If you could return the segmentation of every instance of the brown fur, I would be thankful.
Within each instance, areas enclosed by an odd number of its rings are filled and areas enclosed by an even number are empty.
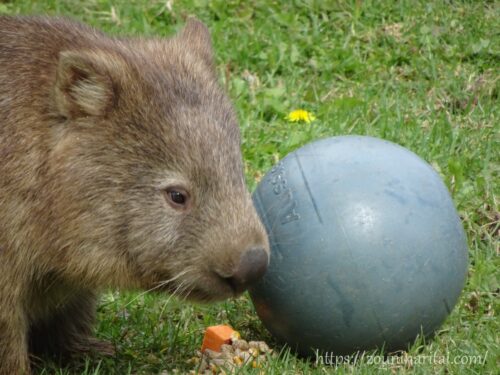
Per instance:
[[[86,26],[62,19],[0,16],[0,375],[30,373],[28,353],[48,352],[59,356],[85,350],[96,343],[90,338],[97,293],[103,288],[157,288],[186,295],[194,299],[206,301],[232,296],[234,292],[221,276],[230,275],[244,250],[255,245],[269,251],[265,232],[257,216],[244,183],[240,149],[240,136],[232,106],[217,84],[208,30],[199,21],[191,20],[179,35],[167,40],[112,38]],[[193,204],[183,212],[166,204],[164,189],[168,186],[182,186],[190,192]]]

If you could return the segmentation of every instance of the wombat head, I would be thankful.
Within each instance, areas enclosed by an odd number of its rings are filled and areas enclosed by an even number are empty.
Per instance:
[[[51,163],[59,187],[57,200],[54,204],[55,215],[62,218],[61,230],[67,243],[78,244],[77,256],[93,259],[94,274],[107,273],[106,281],[113,285],[124,284],[123,279],[131,280],[128,286],[163,289],[196,299],[208,301],[238,294],[265,272],[268,262],[269,248],[265,231],[257,215],[244,181],[238,124],[232,106],[218,85],[213,65],[210,37],[206,26],[192,18],[179,36],[165,40],[121,40],[107,39],[89,48],[62,51],[59,56],[52,100],[54,113],[59,120],[54,127]],[[126,271],[112,267],[125,259],[127,264]]]

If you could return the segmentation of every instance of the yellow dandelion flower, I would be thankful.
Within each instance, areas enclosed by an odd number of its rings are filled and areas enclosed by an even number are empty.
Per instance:
[[[289,113],[286,117],[287,120],[291,122],[296,122],[303,121],[307,123],[309,123],[315,120],[316,118],[313,114],[305,110],[301,109],[297,109]]]

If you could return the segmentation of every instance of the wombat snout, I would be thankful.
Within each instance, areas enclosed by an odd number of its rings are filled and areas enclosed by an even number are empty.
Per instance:
[[[265,273],[267,269],[269,258],[267,252],[262,248],[251,248],[243,253],[237,266],[233,274],[228,277],[224,277],[236,294],[241,293],[253,284],[260,280]]]

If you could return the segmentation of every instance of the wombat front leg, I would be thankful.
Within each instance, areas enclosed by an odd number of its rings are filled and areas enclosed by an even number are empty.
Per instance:
[[[27,336],[27,329],[26,320],[21,308],[17,309],[13,304],[13,301],[5,296],[0,295],[0,375],[26,375],[30,374],[30,369],[26,336]],[[0,294],[3,292],[0,289]]]
[[[114,354],[114,350],[111,344],[99,341],[92,337],[93,325],[95,319],[96,301],[96,296],[94,292],[88,291],[85,291],[73,294],[71,300],[67,301],[63,306],[57,308],[50,318],[36,324],[31,327],[29,340],[30,352],[38,356],[42,356],[47,354],[58,360],[66,360],[74,356],[96,352],[101,354],[110,355]]]

